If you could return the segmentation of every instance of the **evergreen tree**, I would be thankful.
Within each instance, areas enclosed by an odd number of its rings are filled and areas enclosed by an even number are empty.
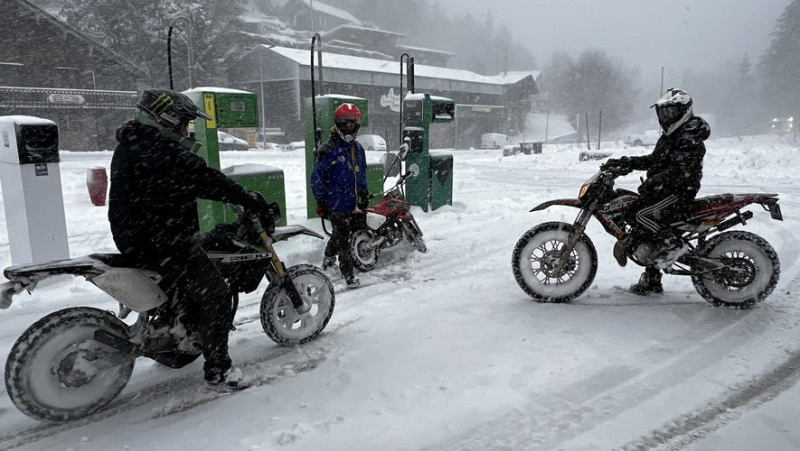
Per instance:
[[[793,0],[786,8],[777,21],[771,44],[760,63],[760,72],[762,96],[765,105],[770,105],[769,111],[764,111],[765,118],[771,116],[787,116],[798,115],[800,100],[800,86],[796,79],[800,69],[800,0]]]
[[[167,60],[167,37],[170,24],[175,24],[172,37],[172,52],[175,89],[181,90],[188,88],[188,26],[192,27],[194,44],[195,62],[193,73],[196,85],[226,83],[226,65],[237,52],[232,33],[240,28],[239,16],[243,6],[241,0],[222,2],[214,0],[138,0],[134,2],[120,2],[116,0],[66,0],[60,14],[72,25],[97,38],[111,49],[125,56],[150,74],[150,82],[153,86],[164,87],[169,86]],[[172,21],[183,15],[189,20]]]

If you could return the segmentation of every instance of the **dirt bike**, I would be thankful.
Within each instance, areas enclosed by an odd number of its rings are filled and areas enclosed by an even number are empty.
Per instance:
[[[162,276],[130,261],[123,254],[92,254],[84,257],[7,267],[3,275],[11,281],[0,285],[0,308],[8,308],[17,293],[34,290],[39,282],[52,276],[71,275],[83,277],[119,302],[119,313],[87,307],[68,308],[47,315],[30,326],[11,348],[6,364],[5,383],[12,402],[26,415],[45,421],[65,421],[79,419],[101,410],[123,390],[131,376],[136,358],[146,357],[173,368],[180,368],[196,360],[202,353],[195,309],[189,310],[179,290],[164,292],[158,284]],[[269,235],[261,225],[275,219],[250,214],[240,207],[231,206],[237,217],[236,223],[219,225],[200,239],[200,244],[219,268],[233,292],[231,322],[238,307],[238,294],[255,291],[265,276],[269,284],[261,300],[260,318],[264,333],[280,345],[298,345],[315,339],[326,326],[334,310],[335,296],[331,282],[321,269],[307,264],[286,267],[274,251],[273,242],[299,235],[307,235],[322,239],[320,234],[299,225],[278,227]],[[133,311],[139,315],[131,326],[122,321]]]
[[[780,273],[780,264],[776,252],[766,240],[755,234],[743,231],[725,231],[733,226],[746,224],[753,216],[752,211],[740,211],[751,204],[761,205],[776,220],[783,220],[776,194],[722,194],[694,199],[687,216],[676,220],[662,235],[641,238],[627,246],[627,258],[641,266],[655,265],[668,274],[690,276],[697,292],[712,305],[746,309],[765,299],[775,289]],[[588,222],[594,216],[608,233],[618,238],[626,234],[625,214],[627,207],[639,194],[628,190],[613,188],[616,177],[630,173],[629,169],[612,168],[599,171],[582,185],[577,199],[561,199],[544,202],[529,211],[540,211],[552,206],[568,206],[580,209],[574,223],[546,222],[531,228],[518,240],[512,254],[512,266],[515,279],[521,288],[537,301],[560,303],[569,302],[582,294],[593,282],[598,266],[596,247],[585,233]]]
[[[407,239],[418,252],[425,253],[427,248],[424,242],[422,231],[410,211],[411,203],[406,201],[403,191],[403,186],[408,178],[416,177],[419,172],[419,167],[413,163],[407,172],[399,176],[397,183],[390,189],[380,194],[370,196],[370,198],[381,197],[376,206],[366,207],[366,227],[357,230],[352,233],[350,244],[351,254],[354,266],[362,272],[370,271],[376,266],[380,252],[385,249],[395,246]],[[401,147],[400,154],[394,162],[404,159],[407,148]],[[389,165],[394,166],[395,162]]]

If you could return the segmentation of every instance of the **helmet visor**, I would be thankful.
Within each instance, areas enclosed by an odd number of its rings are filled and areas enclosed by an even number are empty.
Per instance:
[[[675,103],[668,103],[660,105],[656,105],[656,111],[659,122],[664,123],[672,123],[676,121],[681,118],[684,112],[684,108],[682,106]]]

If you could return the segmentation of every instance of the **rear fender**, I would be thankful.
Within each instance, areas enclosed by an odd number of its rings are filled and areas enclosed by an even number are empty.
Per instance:
[[[43,263],[32,263],[9,266],[2,273],[10,281],[0,284],[0,309],[7,309],[11,304],[14,296],[24,291],[32,292],[40,281],[52,277],[66,275],[93,277],[110,268],[100,261],[87,256],[77,258],[57,260]]]
[[[581,201],[578,199],[555,199],[540,204],[530,210],[530,212],[539,211],[543,210],[552,206],[567,206],[577,208],[581,208]]]
[[[285,240],[294,236],[301,235],[306,235],[321,239],[325,239],[322,235],[308,228],[301,225],[287,225],[289,226],[276,227],[273,235],[277,241]]]

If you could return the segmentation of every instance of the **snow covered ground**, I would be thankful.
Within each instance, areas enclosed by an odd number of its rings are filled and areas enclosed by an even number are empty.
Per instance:
[[[752,311],[720,310],[703,301],[687,278],[665,276],[664,295],[641,298],[620,290],[638,278],[638,267],[619,268],[611,255],[613,240],[594,221],[587,230],[599,253],[599,270],[593,286],[571,305],[536,304],[515,284],[509,259],[516,240],[530,227],[547,220],[573,221],[576,210],[560,208],[529,214],[528,209],[547,199],[576,196],[581,183],[597,170],[598,161],[578,162],[578,146],[545,146],[543,154],[502,157],[500,151],[454,151],[454,204],[432,212],[415,211],[429,249],[422,255],[407,246],[382,254],[378,269],[361,279],[375,284],[337,294],[336,310],[326,332],[316,341],[297,348],[281,348],[267,339],[258,321],[258,304],[265,287],[243,297],[231,341],[233,360],[258,375],[261,385],[231,396],[213,397],[201,386],[201,362],[176,371],[140,359],[130,384],[109,410],[83,422],[61,425],[42,424],[19,413],[0,388],[0,447],[45,450],[376,450],[606,450],[610,449],[781,450],[800,449],[799,397],[800,361],[800,305],[797,292],[800,246],[796,208],[800,202],[800,150],[794,143],[768,136],[709,141],[702,195],[730,192],[779,192],[785,220],[777,223],[757,207],[745,229],[765,237],[780,254],[782,275],[775,292]],[[109,165],[111,153],[62,152],[61,169],[71,256],[115,251],[106,220],[106,208],[91,206],[85,183],[87,167]],[[80,305],[116,310],[116,304],[98,289],[78,278],[18,296],[10,309],[0,312],[0,356],[5,356],[17,337],[35,320],[57,309]],[[223,152],[221,164],[261,163],[285,170],[289,222],[320,229],[318,220],[305,220],[303,152]],[[324,242],[304,237],[276,247],[287,264],[320,263]],[[4,212],[0,211],[0,267],[10,264]],[[620,180],[621,187],[636,188],[637,173]],[[622,144],[604,143],[603,148],[625,154]]]

